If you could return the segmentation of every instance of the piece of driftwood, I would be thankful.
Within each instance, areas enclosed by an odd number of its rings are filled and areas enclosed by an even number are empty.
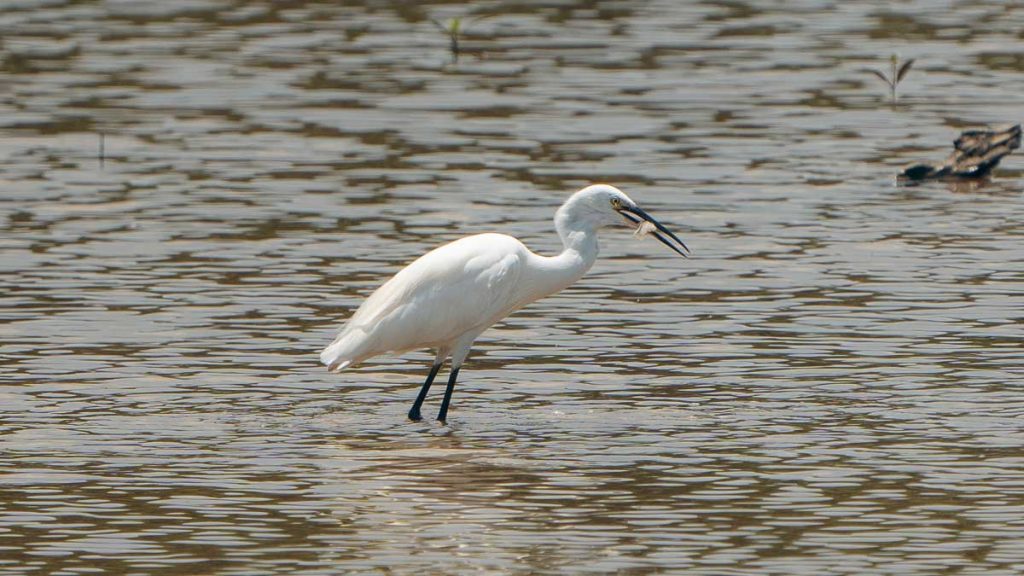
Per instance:
[[[1020,147],[1022,132],[1021,125],[1017,124],[1000,130],[966,130],[954,142],[954,152],[941,164],[915,164],[902,171],[897,177],[902,181],[916,181],[947,178],[976,179],[985,177],[997,166],[1001,159],[1012,151]]]

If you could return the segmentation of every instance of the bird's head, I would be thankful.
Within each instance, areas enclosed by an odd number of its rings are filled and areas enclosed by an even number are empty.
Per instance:
[[[649,233],[672,250],[684,257],[688,256],[689,250],[679,238],[638,205],[618,188],[605,184],[595,184],[582,189],[569,198],[563,207],[567,218],[581,223],[585,222],[595,226],[622,224],[636,228],[638,233]]]

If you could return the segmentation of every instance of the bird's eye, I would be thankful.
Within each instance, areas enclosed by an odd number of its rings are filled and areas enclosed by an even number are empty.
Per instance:
[[[613,209],[618,210],[622,207],[622,205],[621,201],[617,198],[612,198],[611,201],[611,205]]]

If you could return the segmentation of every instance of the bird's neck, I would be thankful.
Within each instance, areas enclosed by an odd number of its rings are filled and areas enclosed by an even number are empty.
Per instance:
[[[562,255],[575,254],[585,263],[585,267],[581,274],[587,270],[594,262],[598,254],[597,230],[600,224],[598,218],[590,219],[570,216],[570,210],[565,205],[556,212],[554,221],[556,230],[563,244],[563,250]]]
[[[592,223],[560,218],[556,214],[555,225],[563,244],[563,249],[558,255],[549,257],[536,256],[535,266],[539,273],[532,283],[536,291],[534,299],[557,292],[572,284],[585,274],[595,262],[599,250],[597,238],[597,222]]]
[[[565,258],[567,264],[582,266],[581,275],[593,265],[599,252],[599,248],[596,229],[568,230],[564,234],[559,230],[563,245],[563,251],[555,258]]]

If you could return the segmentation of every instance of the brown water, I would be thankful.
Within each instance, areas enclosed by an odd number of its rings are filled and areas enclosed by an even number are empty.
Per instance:
[[[1024,7],[1017,3],[675,2],[480,3],[494,17],[470,23],[457,64],[430,20],[469,13],[461,3],[9,1],[0,7],[0,302],[0,574],[45,574],[629,573],[746,574],[1015,574],[1024,572],[1024,287],[1021,159],[1012,155],[986,185],[894,187],[893,175],[904,163],[944,157],[960,128],[1022,120]],[[548,253],[559,247],[549,219],[566,194],[593,180],[615,183],[674,228],[696,252],[690,261],[619,229],[603,235],[603,258],[578,286],[520,312],[484,335],[463,371],[447,427],[404,420],[431,357],[420,352],[331,376],[317,365],[317,353],[363,296],[404,263],[437,244],[480,231],[505,231]],[[886,66],[891,52],[919,59],[891,106],[885,86],[863,69]],[[435,414],[441,390],[434,391],[423,412]]]

